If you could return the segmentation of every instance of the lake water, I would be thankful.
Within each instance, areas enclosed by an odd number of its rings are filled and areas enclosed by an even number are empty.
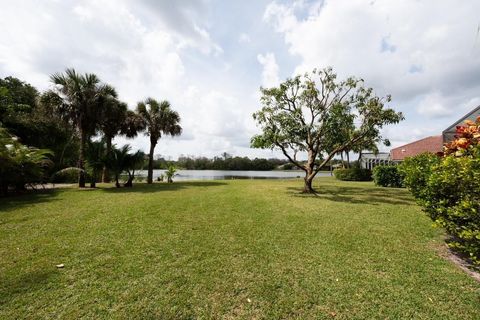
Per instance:
[[[304,177],[304,171],[242,171],[220,170],[178,170],[177,174],[174,178],[174,181],[191,180],[216,180],[239,179],[287,179],[300,178]],[[153,176],[154,180],[159,176],[165,172],[165,170],[153,170]],[[136,177],[147,177],[147,171],[145,170],[136,171]],[[330,176],[330,172],[319,172],[316,177],[325,176]]]

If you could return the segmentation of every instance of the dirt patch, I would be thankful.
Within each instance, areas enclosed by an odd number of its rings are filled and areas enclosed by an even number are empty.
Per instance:
[[[437,244],[433,246],[435,250],[442,257],[450,261],[463,271],[469,275],[474,279],[480,283],[480,270],[471,263],[468,259],[468,257],[462,255],[457,252],[453,251],[446,243],[441,244],[435,243]]]

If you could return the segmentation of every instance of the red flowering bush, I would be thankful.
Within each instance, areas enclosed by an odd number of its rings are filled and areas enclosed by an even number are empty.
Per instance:
[[[445,144],[444,149],[444,153],[446,156],[453,155],[457,157],[468,156],[478,156],[478,148],[480,141],[480,115],[475,122],[468,119],[465,123],[465,126],[457,126],[455,138],[452,142]]]

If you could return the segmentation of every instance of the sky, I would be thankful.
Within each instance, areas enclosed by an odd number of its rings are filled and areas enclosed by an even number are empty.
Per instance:
[[[226,152],[236,156],[281,157],[279,152],[249,148],[250,138],[258,132],[251,114],[260,108],[259,88],[274,86],[289,77],[317,68],[332,67],[340,77],[355,76],[360,78],[379,95],[392,94],[391,108],[404,113],[406,118],[402,123],[385,128],[382,133],[397,146],[428,136],[437,134],[480,103],[480,1],[476,0],[366,0],[281,1],[261,0],[230,1],[214,0],[129,0],[87,0],[81,1],[59,0],[0,0],[0,77],[15,76],[43,90],[50,89],[49,75],[72,67],[81,72],[95,73],[105,82],[115,86],[121,99],[134,109],[137,102],[149,97],[169,101],[182,118],[183,135],[175,138],[162,138],[154,153],[174,159],[180,155],[213,156]],[[129,143],[135,149],[148,150],[148,137],[140,136],[133,140],[115,139],[117,144]]]

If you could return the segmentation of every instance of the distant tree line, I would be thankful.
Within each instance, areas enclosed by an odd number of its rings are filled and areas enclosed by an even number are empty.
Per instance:
[[[281,170],[298,170],[302,169],[285,159],[271,158],[257,158],[251,159],[247,157],[232,156],[224,152],[221,156],[217,156],[212,158],[187,156],[180,156],[177,161],[167,160],[164,158],[158,158],[153,161],[153,165],[154,169],[162,169],[166,170],[169,166],[173,165],[178,168],[189,170],[247,170],[258,171]],[[348,163],[338,159],[333,159],[324,166],[324,170],[329,171],[334,167],[345,167],[351,165],[357,165],[358,161],[355,161]],[[300,164],[307,162],[299,160]],[[147,169],[147,165],[144,165],[143,169]]]
[[[175,165],[177,168],[191,170],[252,170],[265,171],[277,169],[284,169],[282,166],[288,163],[288,161],[277,159],[256,158],[252,159],[246,157],[232,156],[229,155],[225,156],[218,156],[213,158],[186,156],[180,156],[177,161],[168,161],[162,158],[154,160],[154,169],[167,169],[169,165]],[[291,170],[293,167],[289,167]]]

